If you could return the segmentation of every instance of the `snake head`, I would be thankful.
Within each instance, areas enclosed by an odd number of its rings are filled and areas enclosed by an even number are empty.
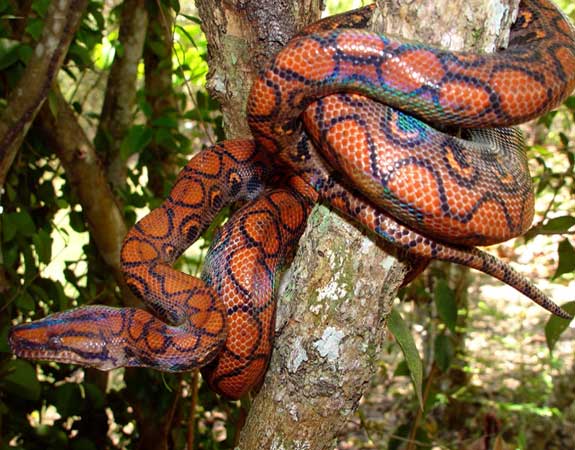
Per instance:
[[[171,326],[155,317],[145,310],[134,308],[116,308],[97,305],[93,305],[51,315],[39,320],[14,326],[9,333],[9,344],[15,355],[21,358],[28,359],[68,363],[105,370],[121,367],[148,367],[171,372],[187,371],[207,364],[220,352],[226,337],[225,318],[219,308],[191,316],[200,322],[195,323],[191,320],[180,326]]]
[[[77,364],[84,366],[107,370],[121,366],[122,360],[114,349],[119,347],[118,339],[114,340],[112,323],[108,321],[116,309],[107,307],[83,307],[66,312],[54,314],[37,321],[21,324],[11,328],[8,338],[11,349],[16,356],[26,359],[49,361]]]

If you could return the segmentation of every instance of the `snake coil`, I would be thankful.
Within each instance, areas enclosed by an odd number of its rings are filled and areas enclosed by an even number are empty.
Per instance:
[[[236,399],[262,381],[272,348],[275,311],[275,275],[293,253],[313,204],[321,200],[368,228],[411,257],[423,260],[435,258],[474,267],[511,285],[557,316],[571,317],[531,283],[500,260],[474,247],[499,242],[524,233],[532,222],[534,198],[521,133],[509,127],[541,115],[558,105],[575,87],[575,36],[569,21],[547,0],[523,0],[507,50],[487,55],[446,51],[357,29],[369,19],[374,6],[318,22],[289,42],[254,84],[248,102],[248,120],[255,139],[223,142],[198,153],[182,170],[166,201],[131,228],[124,242],[120,259],[127,284],[149,309],[86,306],[13,327],[8,340],[17,357],[74,363],[105,370],[125,366],[144,366],[166,371],[184,371],[201,366],[208,383],[218,392]],[[223,206],[241,199],[249,201],[220,229],[210,249],[201,279],[176,271],[171,265],[204,230]],[[441,133],[428,124],[463,127],[462,138]]]

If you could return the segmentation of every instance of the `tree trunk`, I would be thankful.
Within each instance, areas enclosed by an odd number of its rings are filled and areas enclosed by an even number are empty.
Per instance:
[[[270,366],[261,390],[255,398],[239,442],[239,449],[297,448],[316,449],[333,448],[335,437],[348,418],[353,415],[375,369],[380,345],[385,336],[385,320],[407,271],[405,265],[387,253],[361,231],[324,207],[314,209],[289,273],[284,277],[277,323],[278,334]],[[242,2],[243,9],[235,8],[235,2],[218,2],[198,0],[197,4],[208,40],[210,73],[209,89],[222,105],[228,138],[246,136],[245,115],[245,100],[254,76],[261,67],[261,61],[287,42],[287,37],[316,17],[318,2],[297,2],[291,9],[282,2],[276,6],[264,1]],[[508,8],[488,11],[487,0],[442,2],[428,0],[424,2],[381,2],[377,27],[410,38],[418,38],[459,49],[471,46],[492,49],[492,40],[504,22],[509,24]],[[426,22],[429,27],[420,29],[418,24]],[[465,11],[454,17],[453,11]],[[423,34],[415,36],[416,29]]]

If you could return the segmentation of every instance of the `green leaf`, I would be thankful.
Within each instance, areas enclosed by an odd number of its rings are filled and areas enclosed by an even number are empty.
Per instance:
[[[405,358],[407,364],[414,389],[421,407],[423,407],[422,391],[423,365],[412,336],[405,322],[399,313],[394,308],[388,317],[387,324],[389,330],[394,336],[400,346]]]
[[[176,129],[177,129],[178,125],[178,121],[177,118],[172,115],[168,114],[165,114],[153,120],[151,124],[152,126],[157,127]]]
[[[54,91],[50,90],[48,93],[48,98],[47,98],[50,111],[55,118],[59,117],[58,116],[58,100],[56,95]]]
[[[81,413],[82,401],[81,389],[77,383],[66,383],[55,388],[50,394],[54,405],[57,409],[60,415],[65,418],[75,415],[79,415]]]
[[[555,273],[551,279],[555,279],[563,274],[568,273],[575,271],[575,251],[568,239],[563,239],[558,245],[558,253],[559,257],[558,266]]]
[[[84,438],[79,438],[71,441],[70,446],[71,450],[98,450],[96,446],[93,442],[88,439]]]
[[[33,243],[40,262],[47,264],[49,263],[51,259],[52,239],[49,233],[45,229],[40,229],[38,233],[33,236]]]
[[[4,353],[8,353],[12,351],[11,350],[8,343],[8,336],[11,325],[10,323],[4,325],[2,329],[0,331],[0,352]]]
[[[85,383],[84,385],[87,399],[89,402],[91,409],[95,410],[104,408],[106,405],[106,398],[104,394],[97,385],[90,383]]]
[[[128,159],[131,155],[139,152],[152,141],[153,134],[153,130],[143,125],[137,125],[132,127],[131,127],[127,135],[123,140],[121,144],[120,151],[121,156],[124,161]]]
[[[36,376],[36,372],[33,365],[25,361],[17,359],[18,360],[10,360],[3,364],[0,369],[1,373],[5,374],[0,382],[4,390],[25,399],[34,401],[39,400],[41,388]]]
[[[409,367],[408,369],[407,363],[404,358],[397,366],[393,374],[394,377],[399,376],[409,376],[410,374]]]
[[[202,23],[201,19],[197,18],[199,17],[189,15],[187,14],[181,13],[180,15],[189,20],[199,25],[203,24]]]
[[[564,331],[569,327],[570,321],[556,316],[552,315],[547,322],[545,329],[545,333],[547,345],[550,353],[552,353],[555,345]],[[572,315],[575,315],[575,301],[571,301],[560,306],[564,309],[564,310]]]
[[[28,291],[23,291],[16,297],[15,302],[16,307],[21,311],[26,312],[33,311],[35,308],[35,302],[33,298]]]
[[[32,218],[26,210],[20,210],[22,211],[7,213],[3,215],[3,221],[4,241],[7,242],[13,239],[18,234],[27,237],[33,236],[36,231],[36,228]]]
[[[454,353],[454,349],[451,340],[445,334],[441,334],[436,337],[434,344],[434,351],[435,361],[437,365],[442,372],[446,372],[449,368],[453,359]]]
[[[168,2],[172,9],[177,13],[179,13],[180,9],[180,5],[179,0],[168,0]]]
[[[575,111],[575,96],[569,96],[564,103],[567,108],[573,111]]]
[[[440,318],[445,324],[451,332],[455,333],[457,318],[457,308],[454,291],[448,286],[447,281],[440,279],[437,283],[434,292],[434,297],[437,310]]]
[[[68,217],[70,226],[73,230],[79,233],[85,232],[86,230],[86,224],[85,224],[83,215],[81,211],[78,211],[72,210],[69,215]]]
[[[557,217],[549,220],[542,226],[542,230],[550,231],[560,233],[566,233],[569,229],[575,225],[575,217],[566,215],[564,216]]]
[[[0,70],[3,70],[12,65],[19,60],[19,50],[20,42],[15,40],[11,40],[6,38],[0,38]]]
[[[29,18],[26,27],[26,31],[33,39],[35,41],[39,40],[41,36],[44,25],[44,19],[40,18]]]

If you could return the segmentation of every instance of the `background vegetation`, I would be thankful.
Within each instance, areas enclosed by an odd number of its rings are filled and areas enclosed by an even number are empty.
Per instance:
[[[231,448],[245,412],[238,403],[224,402],[199,383],[197,374],[168,375],[146,370],[119,370],[107,375],[62,364],[37,364],[11,358],[5,338],[12,324],[83,304],[133,304],[106,258],[107,239],[161,203],[186,159],[206,145],[224,139],[218,105],[204,92],[206,44],[194,9],[175,0],[129,3],[132,20],[138,8],[147,7],[149,22],[131,25],[142,31],[143,56],[133,77],[133,94],[119,83],[125,79],[117,56],[131,57],[136,33],[121,31],[128,21],[118,3],[91,0],[48,98],[30,129],[7,176],[1,198],[0,309],[0,449],[104,449]],[[381,369],[355,420],[349,423],[339,442],[340,449],[405,447],[417,448],[575,448],[575,332],[552,318],[545,328],[547,315],[513,292],[483,276],[443,264],[436,264],[401,293],[400,309],[423,357],[422,412],[409,380],[407,366],[396,343],[392,341],[382,356]],[[538,197],[536,223],[526,237],[493,249],[502,259],[519,262],[517,266],[562,304],[574,298],[575,153],[574,140],[575,100],[572,96],[563,107],[526,127],[531,145],[530,160]],[[18,1],[0,0],[0,108],[5,110],[9,96],[31,59],[48,15],[49,0]],[[94,181],[93,194],[110,188],[115,204],[109,207],[79,189],[78,177],[91,176],[100,169],[106,178]],[[180,269],[197,274],[212,233],[208,233],[179,262]],[[88,209],[102,207],[112,216],[116,207],[123,220],[95,223]],[[70,139],[83,142],[84,155],[67,155]],[[346,1],[330,4],[330,12],[355,6]],[[575,16],[573,4],[564,3],[567,12]],[[123,101],[133,106],[118,114]],[[575,312],[574,303],[565,306]]]

